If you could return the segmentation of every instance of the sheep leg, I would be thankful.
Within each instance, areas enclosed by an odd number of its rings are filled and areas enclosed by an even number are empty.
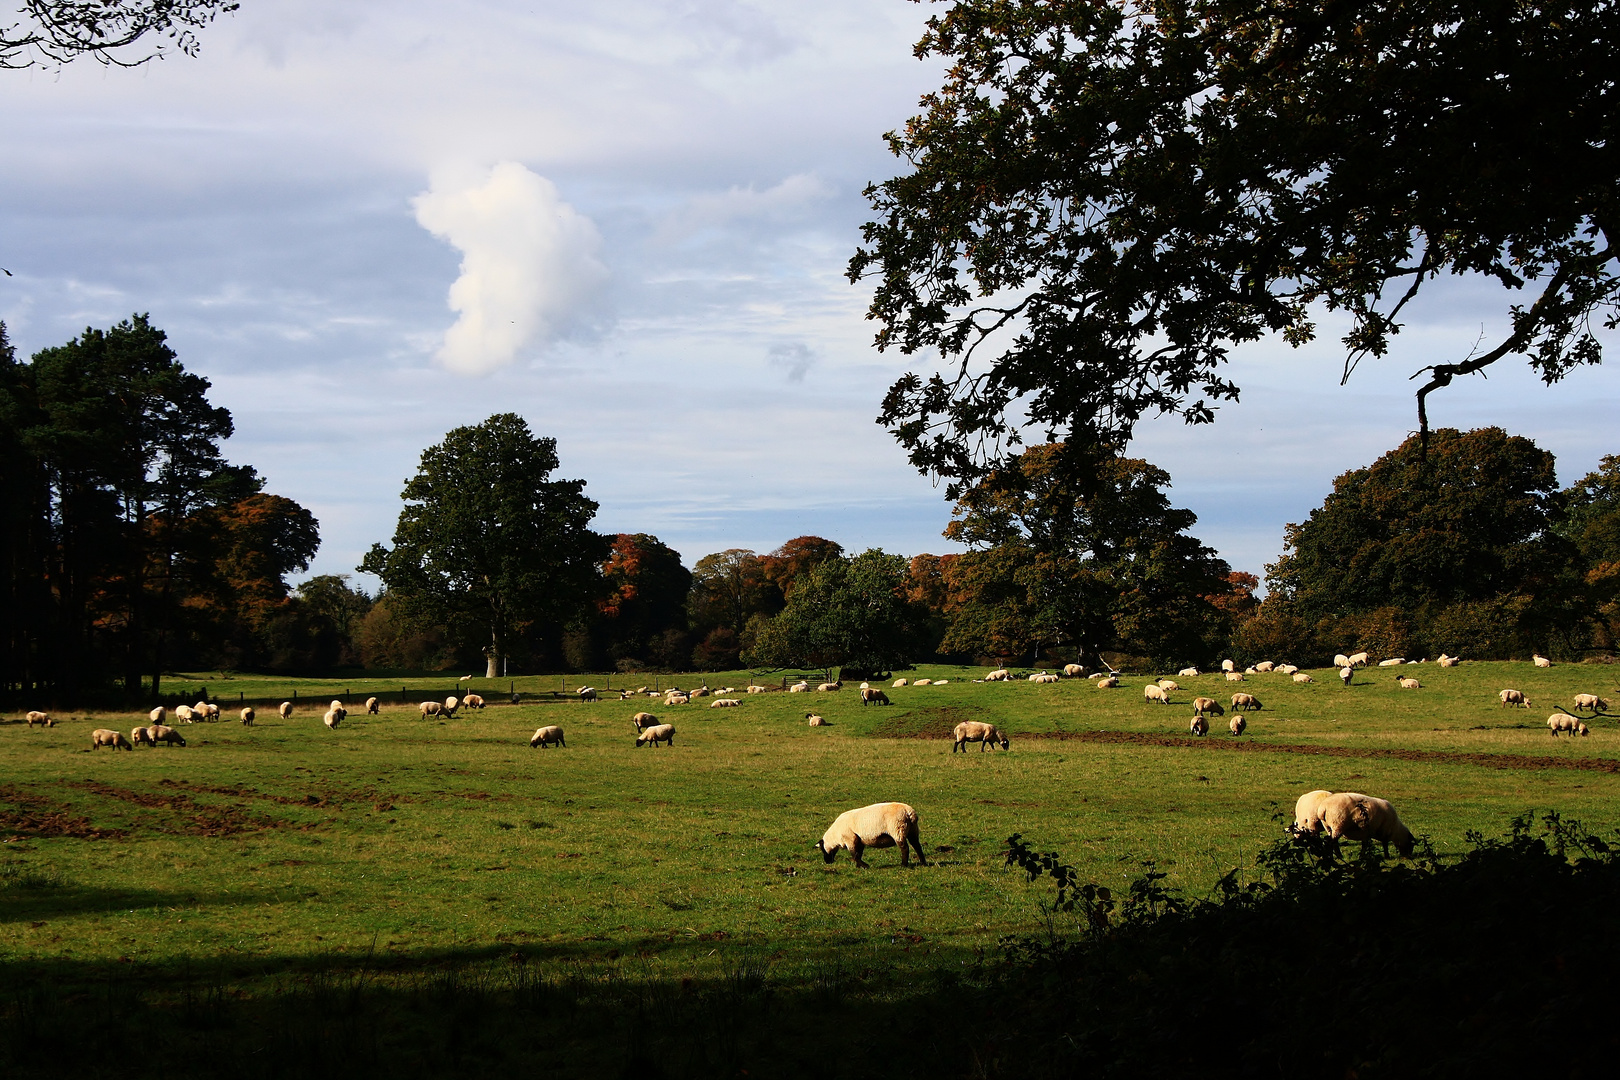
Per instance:
[[[860,868],[866,868],[866,864],[863,860],[862,855],[865,845],[861,839],[857,836],[853,840],[849,848],[855,865]]]
[[[907,842],[914,849],[921,864],[925,866],[929,865],[927,861],[921,846],[916,826],[914,824],[908,828],[901,846],[904,853]]]

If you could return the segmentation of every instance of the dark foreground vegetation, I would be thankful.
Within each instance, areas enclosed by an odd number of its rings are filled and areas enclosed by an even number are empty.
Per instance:
[[[1609,914],[1620,899],[1620,849],[1554,813],[1516,818],[1504,837],[1473,835],[1463,856],[1391,862],[1368,845],[1355,852],[1312,838],[1279,841],[1259,855],[1257,879],[1228,874],[1207,899],[1189,900],[1166,888],[1151,865],[1121,894],[1077,881],[1071,868],[1011,837],[1006,858],[1038,885],[1048,935],[1004,941],[998,955],[939,954],[903,974],[869,956],[833,953],[790,973],[774,969],[770,942],[734,951],[720,974],[699,979],[649,976],[650,966],[615,951],[563,964],[543,950],[451,951],[400,958],[311,957],[272,973],[217,958],[170,970],[58,961],[13,965],[0,980],[0,1067],[9,1077],[106,1076],[548,1075],[646,1077],[789,1076],[858,1077],[1608,1075],[1620,1036],[1600,1015],[1615,986],[1620,936]],[[0,882],[8,901],[60,883],[21,879]]]

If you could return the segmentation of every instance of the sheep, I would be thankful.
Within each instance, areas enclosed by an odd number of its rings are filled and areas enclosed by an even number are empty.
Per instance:
[[[1232,672],[1236,670],[1236,666],[1234,661],[1230,659],[1223,659],[1220,666],[1223,672]]]
[[[901,688],[908,685],[908,679],[904,678],[900,678],[893,682],[891,688]]]
[[[38,711],[28,711],[25,718],[28,727],[31,728],[37,725],[49,728],[54,727],[54,721],[46,712]]]
[[[330,729],[335,730],[343,720],[345,714],[340,710],[329,710],[323,716],[323,723]]]
[[[1574,716],[1564,713],[1556,713],[1548,718],[1547,723],[1551,734],[1554,738],[1561,732],[1567,732],[1572,735],[1578,734],[1587,734],[1586,725]]]
[[[1211,698],[1200,696],[1194,699],[1192,703],[1195,710],[1195,715],[1202,717],[1205,713],[1212,713],[1216,715],[1224,715],[1225,711],[1224,707]]]
[[[1039,684],[1051,684],[1059,682],[1059,676],[1049,673],[1043,672],[1037,674],[1031,675],[1027,681]]]
[[[1403,689],[1416,690],[1422,688],[1420,681],[1418,679],[1409,677],[1397,677],[1398,686]]]
[[[638,734],[646,729],[659,723],[658,718],[653,714],[645,712],[637,712],[632,718],[632,722]]]
[[[912,684],[915,687],[920,687],[932,685],[932,680],[926,678],[914,680]]]
[[[1230,719],[1229,724],[1229,729],[1232,736],[1239,736],[1243,735],[1247,725],[1246,717],[1234,714]]]
[[[596,688],[587,686],[588,687],[581,687],[577,692],[579,699],[583,702],[594,702],[598,700],[598,694]]]
[[[1348,657],[1346,666],[1355,667],[1365,666],[1371,658],[1367,652],[1363,651],[1352,654]]]
[[[453,718],[462,704],[461,700],[457,697],[452,695],[445,698],[443,704],[443,715]]]
[[[1404,657],[1397,657],[1383,660],[1378,663],[1377,667],[1384,668],[1403,665],[1406,662]]]
[[[530,748],[548,748],[554,743],[559,746],[566,747],[563,730],[560,726],[550,725],[538,728],[529,742]]]
[[[910,866],[910,850],[914,849],[922,865],[928,865],[920,842],[917,812],[909,805],[897,802],[884,802],[845,812],[837,817],[817,845],[827,864],[831,864],[838,850],[847,848],[858,868],[867,868],[862,856],[866,848],[900,847],[901,865]]]
[[[466,708],[483,710],[487,705],[481,695],[470,693],[463,696],[462,701],[462,706]]]
[[[1275,671],[1280,674],[1291,675],[1298,673],[1299,669],[1296,665],[1288,664],[1284,664],[1276,666]]]
[[[1385,800],[1356,793],[1333,793],[1322,798],[1319,805],[1322,823],[1334,840],[1382,841],[1386,855],[1392,842],[1402,857],[1411,858],[1415,840],[1411,832],[1401,821],[1392,804]]]
[[[243,726],[253,726],[256,718],[256,712],[253,707],[249,706],[243,708],[240,712],[240,721]]]
[[[671,693],[665,695],[664,704],[667,707],[689,704],[692,699],[687,694],[681,693]]]
[[[365,713],[369,715],[378,715],[380,711],[380,702],[377,697],[373,696],[367,699],[364,705]],[[468,699],[470,704],[471,698]]]
[[[1231,705],[1234,711],[1241,710],[1261,710],[1263,706],[1259,699],[1248,693],[1238,693],[1231,696]]]
[[[287,719],[291,717],[293,711],[293,707],[292,703],[288,701],[284,701],[279,707],[279,714],[282,719]]]
[[[688,698],[701,698],[709,695],[712,691],[705,685],[687,692]]]
[[[675,728],[670,724],[658,724],[647,728],[638,734],[636,741],[636,747],[650,744],[655,746],[662,742],[672,747]]]
[[[1144,685],[1143,692],[1145,702],[1155,702],[1163,704],[1169,704],[1169,694],[1163,687],[1152,683]]]
[[[442,705],[436,701],[424,701],[419,704],[419,710],[421,715],[424,719],[428,717],[438,715],[442,709]]]
[[[954,741],[952,753],[960,751],[965,753],[966,742],[980,742],[981,753],[993,745],[999,745],[1004,751],[1009,749],[1010,741],[994,724],[975,721],[963,721],[956,726],[953,733]]]
[[[1096,685],[1097,689],[1114,688],[1118,687],[1119,683],[1117,676],[1111,674],[1103,678],[1097,680]]]
[[[1081,665],[1072,663],[1064,665],[1063,672],[1064,675],[1070,677],[1083,677],[1085,674],[1085,668]]]
[[[133,745],[143,745],[156,746],[156,742],[152,739],[149,728],[144,726],[137,726],[131,730],[130,736],[130,740]]]
[[[1605,712],[1610,708],[1606,700],[1596,695],[1582,693],[1575,695],[1574,702],[1577,710],[1587,709],[1596,712]]]
[[[1323,824],[1322,819],[1321,800],[1333,794],[1329,790],[1317,789],[1300,796],[1296,803],[1293,832],[1320,832]]]
[[[1334,655],[1333,662],[1333,667],[1345,667],[1352,666],[1348,655],[1340,653]]]
[[[1241,682],[1245,681],[1245,674],[1232,671],[1225,673],[1225,679],[1229,682]]]
[[[841,680],[836,681],[821,683],[816,688],[818,692],[835,692],[841,690],[842,686]]]
[[[177,721],[182,721],[189,724],[195,722],[195,713],[189,706],[181,705],[175,708],[174,713]]]
[[[1453,657],[1443,654],[1438,659],[1438,664],[1443,668],[1449,668],[1457,666],[1460,661],[1460,657]]]
[[[133,750],[132,746],[122,733],[114,730],[97,728],[91,734],[91,747],[92,751],[102,746],[106,746],[118,749]]]
[[[193,709],[194,713],[200,714],[201,719],[211,722],[217,722],[220,717],[220,708],[215,704],[207,702],[199,702]]]
[[[751,684],[746,687],[746,693],[751,694],[749,695],[764,693],[768,691],[767,687],[755,684]]]
[[[1198,737],[1202,737],[1206,736],[1209,730],[1209,725],[1207,719],[1201,715],[1195,715],[1190,724],[1189,729],[1191,734]]]
[[[1502,708],[1512,704],[1528,709],[1531,703],[1523,693],[1516,689],[1504,689],[1498,692]]]
[[[828,726],[824,718],[816,714],[811,713],[806,714],[807,726],[813,727]]]
[[[869,704],[880,706],[886,706],[891,704],[890,700],[884,691],[880,689],[870,688],[861,691],[861,703],[863,707]]]
[[[1314,682],[1313,678],[1309,674],[1302,672],[1297,672],[1291,675],[1292,681],[1296,684],[1308,684]]]
[[[937,679],[932,681],[932,685],[939,686],[946,685],[951,681],[947,679]]]
[[[739,707],[741,703],[740,699],[730,698],[717,698],[710,705],[710,709],[723,708],[732,708]]]
[[[1548,668],[1554,665],[1550,659],[1538,654],[1533,654],[1532,659],[1535,667],[1540,668]]]
[[[1167,678],[1158,680],[1157,685],[1162,689],[1168,692],[1180,690],[1182,688],[1173,680]]]
[[[1177,674],[1182,677],[1197,677],[1200,673],[1198,667],[1188,667],[1178,671]]]
[[[789,692],[794,693],[809,692],[809,683],[802,681],[789,686]]]
[[[992,671],[985,676],[983,681],[987,682],[1006,681],[1010,678],[1010,670],[1005,668],[999,668]]]
[[[167,716],[167,711],[162,705],[152,709],[148,716],[149,723],[162,723],[166,722]]]
[[[179,732],[173,728],[161,725],[156,725],[146,728],[148,737],[152,740],[154,746],[160,743],[185,747],[186,742]]]
[[[1339,670],[1339,675],[1345,686],[1350,685],[1352,680],[1354,668],[1348,665],[1343,667]]]

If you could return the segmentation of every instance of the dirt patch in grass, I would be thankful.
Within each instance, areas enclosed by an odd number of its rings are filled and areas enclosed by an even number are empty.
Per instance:
[[[242,785],[226,786],[213,786],[182,780],[164,779],[159,781],[160,786],[175,787],[202,794],[222,795],[233,798],[261,800],[294,807],[321,809],[344,809],[351,806],[373,805],[380,809],[394,802],[409,801],[406,797],[382,793],[370,788],[351,791],[317,790],[298,796],[277,795]]]
[[[1137,745],[1218,751],[1277,753],[1352,758],[1369,758],[1471,765],[1488,768],[1511,770],[1559,769],[1620,774],[1620,759],[1586,758],[1561,758],[1548,756],[1381,748],[1363,748],[1271,743],[1215,737],[1205,738],[1122,731],[1088,731],[1028,734],[1020,737],[1027,739],[1055,739],[1123,745]]]
[[[985,711],[975,707],[954,705],[919,708],[887,718],[872,731],[873,737],[930,739],[951,738],[958,723],[979,719]]]
[[[255,814],[240,805],[202,803],[186,794],[137,791],[113,786],[96,781],[80,781],[71,785],[100,797],[129,803],[142,808],[165,812],[153,818],[141,820],[156,831],[207,837],[229,836],[251,831],[287,827],[291,823]]]
[[[123,838],[127,833],[124,829],[96,827],[88,818],[76,815],[63,805],[49,798],[26,793],[10,785],[0,786],[0,830],[19,836],[41,838],[63,837],[90,840]]]

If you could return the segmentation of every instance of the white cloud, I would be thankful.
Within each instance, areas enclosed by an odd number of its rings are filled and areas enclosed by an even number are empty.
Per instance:
[[[418,224],[463,252],[459,277],[449,289],[449,306],[461,316],[447,332],[436,357],[453,373],[485,375],[511,364],[526,345],[544,346],[591,328],[608,273],[599,256],[602,242],[595,224],[564,201],[551,181],[514,162],[501,162],[485,176],[459,183],[436,177],[432,189],[412,200]]]
[[[769,350],[768,362],[773,366],[783,370],[789,382],[802,382],[816,359],[814,352],[803,342],[774,344]]]

